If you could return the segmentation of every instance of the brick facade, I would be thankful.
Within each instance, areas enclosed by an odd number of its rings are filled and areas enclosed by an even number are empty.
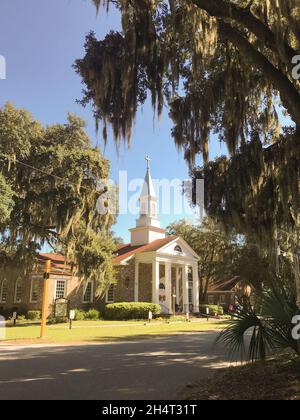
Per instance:
[[[27,311],[34,310],[41,311],[42,306],[43,288],[43,273],[36,273],[20,276],[18,274],[13,268],[12,270],[1,272],[0,283],[0,313],[7,317],[11,316],[12,312],[16,312],[20,315],[26,315]],[[49,301],[48,315],[53,314],[56,295],[56,282],[61,280],[65,281],[65,297],[69,302],[69,309],[80,309],[87,310],[93,307],[98,308],[101,306],[101,302],[95,297],[95,288],[93,285],[93,301],[89,303],[83,303],[84,292],[86,285],[80,281],[77,277],[73,276],[59,275],[51,274],[49,281],[49,288],[48,303]],[[37,298],[35,302],[31,302],[32,294],[32,282],[33,278],[36,283],[36,293],[35,295]],[[7,293],[5,303],[2,299],[3,282],[7,279]],[[21,299],[18,303],[15,298],[16,292],[16,283],[19,282],[21,289],[20,295]]]
[[[128,265],[124,266],[118,266],[114,268],[116,273],[115,277],[116,279],[116,283],[114,289],[114,302],[134,302],[134,294],[135,272],[135,266],[134,259],[130,261]]]
[[[152,264],[140,263],[139,266],[139,301],[142,302],[152,302]]]

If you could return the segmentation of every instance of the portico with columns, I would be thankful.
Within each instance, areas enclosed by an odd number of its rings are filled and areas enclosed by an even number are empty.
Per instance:
[[[134,302],[142,302],[149,301],[161,305],[162,312],[166,314],[199,312],[199,289],[198,256],[188,244],[180,236],[166,236],[165,230],[161,228],[158,216],[158,202],[150,171],[150,159],[147,157],[147,170],[139,202],[140,208],[140,214],[135,227],[130,229],[131,237],[131,243],[120,246],[113,263],[120,267],[133,266],[132,275],[132,295]],[[123,300],[119,293],[119,300]],[[127,278],[128,284],[131,278]]]

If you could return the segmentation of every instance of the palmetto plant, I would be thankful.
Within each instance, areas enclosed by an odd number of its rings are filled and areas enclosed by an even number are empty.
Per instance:
[[[254,309],[248,300],[244,298],[242,309],[238,310],[234,315],[235,319],[232,324],[221,333],[217,341],[223,343],[231,355],[240,356],[243,360],[246,356],[252,361],[265,359],[269,352],[279,350],[290,349],[300,355],[299,343],[292,336],[292,319],[299,310],[296,303],[296,296],[295,292],[285,285],[281,279],[278,278],[267,291],[259,292],[258,291],[256,305]]]

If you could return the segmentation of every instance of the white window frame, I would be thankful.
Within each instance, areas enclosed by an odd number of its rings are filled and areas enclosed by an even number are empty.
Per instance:
[[[7,303],[8,299],[8,282],[6,278],[5,277],[2,281],[1,285],[0,296],[0,303],[5,304]],[[6,285],[7,292],[6,293],[6,299],[7,300],[3,301],[3,296],[4,286]]]
[[[83,303],[93,303],[94,297],[94,282],[92,281],[88,281],[85,286],[83,292],[83,300],[82,298]],[[90,300],[85,300],[85,296],[87,289],[87,288],[90,284],[91,286],[91,296]]]
[[[15,304],[22,303],[22,290],[23,292],[22,284],[20,279],[17,279],[15,283],[14,300],[14,302]],[[20,286],[21,292],[21,298],[20,296],[19,301],[17,298],[18,286]]]
[[[178,244],[176,246],[175,244],[174,251],[175,253],[179,255],[183,254],[183,250],[181,246]]]
[[[38,303],[40,295],[37,300],[33,300],[32,297],[33,290],[34,284],[34,282],[37,282],[38,285],[40,281],[42,281],[43,277],[41,276],[32,276],[31,279],[30,296],[30,303],[35,304],[33,303]],[[38,294],[40,294],[40,287],[38,286]]]
[[[56,279],[55,282],[54,299],[54,300],[61,299],[65,299],[67,295],[67,280],[62,278],[60,279]],[[57,288],[58,282],[64,282],[64,296],[62,297],[57,297]]]
[[[115,301],[114,297],[115,298],[114,292],[115,294],[115,286],[114,284],[110,286],[106,293],[106,303],[111,304],[109,303],[114,303]],[[109,293],[111,288],[113,288],[113,300],[109,300]]]

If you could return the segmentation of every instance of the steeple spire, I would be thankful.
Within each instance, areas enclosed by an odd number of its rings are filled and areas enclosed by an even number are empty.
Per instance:
[[[149,243],[156,239],[160,239],[165,237],[165,230],[160,228],[160,222],[158,218],[158,201],[155,190],[150,171],[150,165],[151,159],[148,155],[145,159],[147,163],[147,169],[139,201],[140,207],[140,215],[136,222],[136,228],[130,230],[131,232],[131,245],[137,245]]]
[[[157,201],[156,193],[152,179],[150,170],[150,166],[151,158],[147,156],[145,159],[147,163],[147,169],[141,194],[140,198],[140,202],[142,205],[142,201],[146,201],[149,203],[148,208],[148,213],[150,213],[150,205],[151,200]],[[142,209],[144,212],[144,210],[141,205],[141,215],[146,213],[142,213]]]
[[[150,166],[151,158],[148,156],[147,155],[145,159],[147,163],[147,170],[150,170]]]

